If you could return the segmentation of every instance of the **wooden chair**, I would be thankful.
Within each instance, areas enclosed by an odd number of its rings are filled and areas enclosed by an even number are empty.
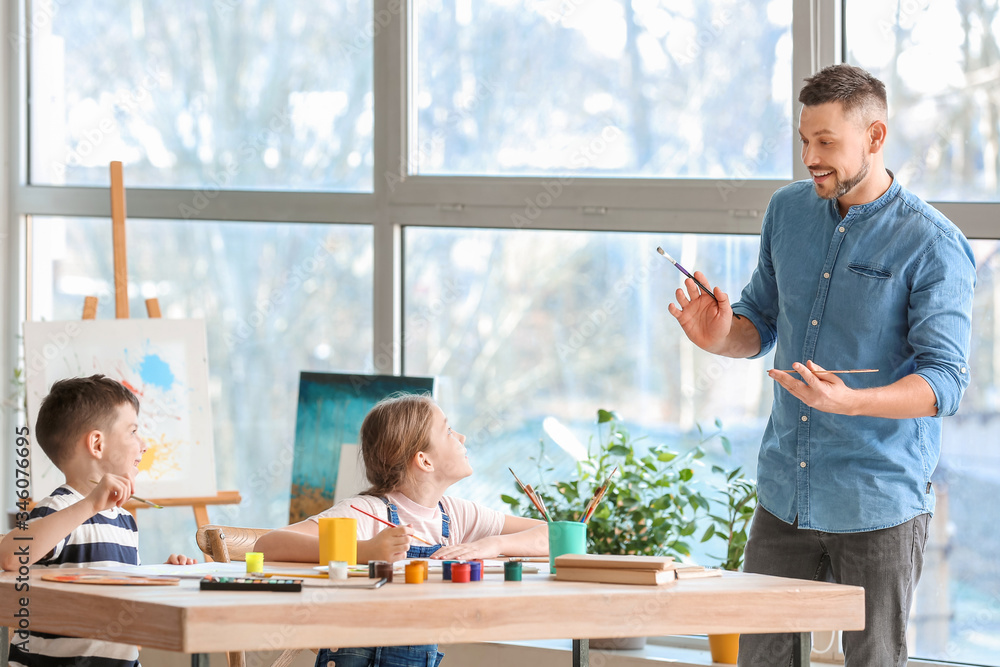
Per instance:
[[[209,524],[197,528],[196,541],[202,552],[217,562],[224,563],[245,560],[245,554],[252,551],[258,538],[272,529],[225,526]],[[302,649],[288,649],[283,651],[270,667],[288,667]],[[246,656],[244,651],[227,652],[228,667],[246,667]]]

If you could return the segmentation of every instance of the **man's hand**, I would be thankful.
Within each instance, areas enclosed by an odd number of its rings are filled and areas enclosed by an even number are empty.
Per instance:
[[[719,354],[723,353],[726,340],[732,327],[733,313],[728,296],[718,287],[713,288],[715,297],[701,291],[692,279],[688,278],[685,282],[687,293],[682,289],[678,288],[675,293],[678,304],[669,303],[668,310],[678,321],[687,337],[697,346],[709,352]],[[698,271],[693,275],[703,284],[707,285],[707,279],[702,272]]]
[[[802,381],[798,380],[788,373],[775,369],[768,370],[768,375],[794,396],[810,407],[826,413],[851,415],[859,414],[856,408],[856,391],[848,387],[836,374],[828,373],[818,375],[813,372],[826,370],[809,360],[806,365],[797,362],[791,367],[801,375]]]

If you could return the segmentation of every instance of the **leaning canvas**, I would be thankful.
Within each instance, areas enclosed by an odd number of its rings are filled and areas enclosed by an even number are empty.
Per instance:
[[[140,400],[139,433],[148,444],[136,481],[138,495],[149,498],[175,498],[215,496],[216,488],[211,412],[208,390],[208,366],[204,320],[121,319],[50,322],[27,322],[24,326],[25,367],[29,425],[33,434],[40,404],[54,382],[62,378],[88,376],[97,373],[122,381]],[[63,482],[63,478],[32,437],[31,468],[32,495],[37,498],[45,496]]]

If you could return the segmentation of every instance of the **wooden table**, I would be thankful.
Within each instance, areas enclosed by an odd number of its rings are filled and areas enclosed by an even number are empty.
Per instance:
[[[403,584],[401,578],[376,590],[349,590],[308,586],[300,593],[200,592],[197,580],[183,580],[179,586],[100,586],[51,583],[30,574],[30,592],[14,592],[16,573],[0,573],[0,615],[11,620],[26,595],[32,630],[111,640],[188,653],[295,648],[470,642],[501,640],[574,638],[574,664],[587,665],[589,636],[620,637],[673,634],[790,632],[803,639],[797,658],[808,665],[809,631],[862,629],[864,625],[864,591],[858,587],[728,572],[724,577],[684,580],[659,587],[560,582],[546,574],[525,575],[523,582],[504,582],[501,575],[488,575],[483,582],[460,584],[432,580],[421,585]]]

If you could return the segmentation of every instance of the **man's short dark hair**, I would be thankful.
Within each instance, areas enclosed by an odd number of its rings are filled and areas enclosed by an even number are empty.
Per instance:
[[[82,435],[92,430],[109,431],[116,421],[119,406],[129,403],[139,413],[139,400],[124,384],[100,374],[88,377],[65,379],[55,382],[40,406],[36,421],[35,433],[37,441],[50,460],[59,468],[66,459],[70,448]]]
[[[814,106],[831,102],[840,102],[848,115],[854,114],[866,127],[876,120],[887,120],[887,100],[885,86],[880,80],[863,69],[845,64],[839,64],[825,68],[811,77],[805,79],[806,84],[799,93],[798,101],[807,106]]]

